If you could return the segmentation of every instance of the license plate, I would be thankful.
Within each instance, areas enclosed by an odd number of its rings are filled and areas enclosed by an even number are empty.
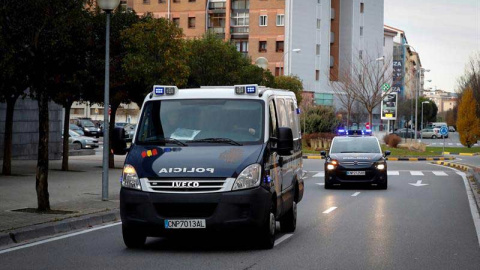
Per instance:
[[[205,219],[189,219],[187,220],[166,220],[164,221],[165,227],[165,229],[193,229],[206,228],[206,224]]]
[[[362,176],[366,175],[365,171],[347,171],[346,174],[352,176]]]
[[[93,134],[94,134],[98,133],[95,131],[90,132]]]

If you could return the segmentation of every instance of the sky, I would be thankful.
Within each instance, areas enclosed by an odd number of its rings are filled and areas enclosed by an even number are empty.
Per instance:
[[[454,92],[457,88],[457,79],[464,74],[466,64],[476,51],[480,56],[480,0],[384,0],[384,24],[403,30],[406,35],[408,43],[419,53],[423,68],[432,70],[426,74],[425,80],[433,80],[425,83],[425,89],[431,87]]]

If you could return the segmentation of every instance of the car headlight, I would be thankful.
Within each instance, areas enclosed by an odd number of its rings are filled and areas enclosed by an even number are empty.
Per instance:
[[[89,131],[89,128],[84,128],[85,131]]]
[[[261,175],[261,165],[257,164],[254,164],[247,166],[239,175],[235,181],[234,186],[233,184],[232,190],[237,190],[250,188],[259,186],[260,185]]]
[[[331,160],[331,161],[327,163],[327,170],[334,170],[337,165],[338,165],[338,161],[334,160]]]
[[[378,170],[384,170],[385,168],[385,164],[383,163],[378,163],[380,164],[376,164],[378,165],[376,166]]]
[[[331,164],[328,164],[327,167],[328,170],[332,170],[335,169],[335,166]]]
[[[126,164],[124,167],[122,176],[121,183],[123,187],[141,190],[141,186],[140,181],[136,172],[136,171],[133,166]]]

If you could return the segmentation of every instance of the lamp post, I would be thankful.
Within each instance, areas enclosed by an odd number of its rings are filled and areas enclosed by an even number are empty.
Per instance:
[[[381,61],[383,64],[384,66],[385,64],[385,57],[383,56],[381,57],[375,59],[375,60],[377,64],[377,69],[379,69],[378,63]],[[390,120],[387,120],[387,132],[386,134],[388,135],[390,131]],[[383,84],[384,74],[382,71],[381,80],[382,86]],[[373,120],[372,118],[372,123],[370,123],[372,127],[372,131],[373,129]],[[380,122],[382,125],[382,121],[380,118]],[[382,112],[379,113],[382,114]]]
[[[293,52],[299,53],[300,51],[301,53],[301,49],[297,48],[295,49],[290,50]],[[284,61],[285,54],[286,56],[290,51],[285,52],[282,56],[282,64]],[[283,66],[282,71],[282,75],[285,75],[285,69]]]
[[[110,34],[110,17],[111,13],[114,9],[118,7],[120,0],[97,0],[98,5],[106,14],[106,39],[105,70],[105,76],[104,99],[104,126],[103,137],[104,141],[103,148],[103,154],[102,177],[102,200],[104,201],[108,200],[108,172],[109,168],[108,164],[109,154],[109,92],[109,56]]]
[[[431,102],[427,101],[423,101],[422,103],[421,112],[421,128],[420,141],[423,137],[423,104],[428,104]]]

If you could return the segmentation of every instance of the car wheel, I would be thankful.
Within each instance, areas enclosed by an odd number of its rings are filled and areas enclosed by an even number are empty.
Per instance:
[[[436,136],[434,135],[432,135],[432,139],[436,139]]]
[[[297,214],[297,205],[295,201],[293,201],[291,209],[290,209],[280,221],[280,227],[283,232],[289,233],[294,232],[296,228]]]
[[[74,150],[78,150],[82,149],[82,144],[79,142],[74,142],[73,144],[73,148]]]
[[[264,249],[269,249],[273,248],[275,240],[276,220],[274,206],[274,201],[272,201],[271,204],[268,214],[264,221],[264,223],[260,229],[260,234],[258,238],[258,242],[260,247]]]
[[[384,183],[381,183],[377,185],[378,189],[386,190],[388,187],[388,179],[386,179]]]
[[[142,234],[136,230],[134,230],[123,225],[122,226],[122,234],[125,245],[129,248],[130,248],[134,249],[143,247],[146,241],[146,235]]]
[[[324,183],[324,188],[327,189],[332,189],[333,187],[334,186],[326,181]]]

